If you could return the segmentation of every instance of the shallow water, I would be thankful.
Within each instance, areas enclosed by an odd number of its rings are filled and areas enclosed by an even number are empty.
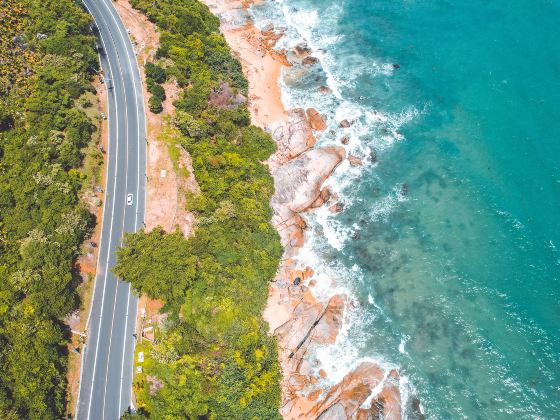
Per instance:
[[[330,182],[345,202],[345,212],[334,216],[323,209],[309,217],[315,232],[302,255],[317,268],[325,295],[337,288],[351,294],[362,305],[351,313],[336,345],[319,350],[317,356],[334,380],[346,373],[356,361],[366,357],[399,367],[405,378],[403,388],[417,395],[428,418],[554,418],[560,415],[560,91],[560,1],[368,0],[338,1],[283,0],[252,8],[258,26],[271,22],[288,29],[280,47],[290,47],[305,39],[322,62],[304,74],[296,67],[284,72],[284,101],[287,106],[314,106],[329,116],[329,125],[337,134],[323,133],[320,144],[338,144],[344,134],[350,135],[349,152],[366,159],[362,168],[340,167]],[[344,118],[357,121],[348,129],[341,129],[337,122]],[[328,85],[334,93],[326,96],[317,91],[320,85]],[[378,162],[366,158],[374,151]],[[360,239],[351,239],[359,231]]]

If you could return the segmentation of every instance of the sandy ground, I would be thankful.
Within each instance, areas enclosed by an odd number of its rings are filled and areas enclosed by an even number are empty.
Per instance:
[[[270,124],[286,117],[286,112],[281,100],[281,92],[278,83],[283,66],[289,65],[284,56],[270,50],[275,40],[274,34],[262,34],[250,21],[246,21],[244,27],[239,27],[239,19],[226,20],[221,23],[222,32],[232,51],[242,64],[243,70],[249,82],[249,109],[251,113],[253,124],[263,128]],[[224,15],[234,9],[238,9],[242,20],[246,2],[235,0],[203,0],[215,15]]]

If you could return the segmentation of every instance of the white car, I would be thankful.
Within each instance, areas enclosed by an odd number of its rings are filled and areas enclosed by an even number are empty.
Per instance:
[[[133,204],[133,194],[127,194],[127,205],[130,206]]]

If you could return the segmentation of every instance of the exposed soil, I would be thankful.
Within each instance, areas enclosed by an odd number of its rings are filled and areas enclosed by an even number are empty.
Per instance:
[[[185,191],[197,191],[198,187],[192,173],[191,158],[183,148],[177,148],[176,135],[173,130],[170,118],[174,113],[173,101],[177,98],[179,88],[174,80],[167,81],[164,85],[167,99],[163,103],[163,113],[155,114],[149,111],[148,102],[151,95],[147,92],[143,67],[146,62],[154,59],[156,51],[159,47],[159,35],[154,25],[140,12],[132,7],[127,0],[117,0],[114,4],[128,31],[136,51],[142,77],[146,115],[148,151],[147,158],[147,172],[145,225],[146,229],[150,230],[159,225],[166,231],[172,231],[178,226],[186,237],[192,232],[193,215],[186,211]],[[171,158],[178,155],[175,161]]]

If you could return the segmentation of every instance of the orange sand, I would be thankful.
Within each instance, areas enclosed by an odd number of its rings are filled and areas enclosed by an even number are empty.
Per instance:
[[[261,32],[249,21],[246,26],[240,27],[222,22],[221,27],[222,32],[227,42],[234,54],[242,64],[243,70],[249,82],[249,107],[253,124],[263,128],[280,119],[286,118],[287,114],[281,100],[281,90],[278,84],[283,66],[288,64],[282,55],[271,50],[271,39]],[[235,0],[203,0],[215,15],[234,9],[240,9],[246,6],[246,2]]]

